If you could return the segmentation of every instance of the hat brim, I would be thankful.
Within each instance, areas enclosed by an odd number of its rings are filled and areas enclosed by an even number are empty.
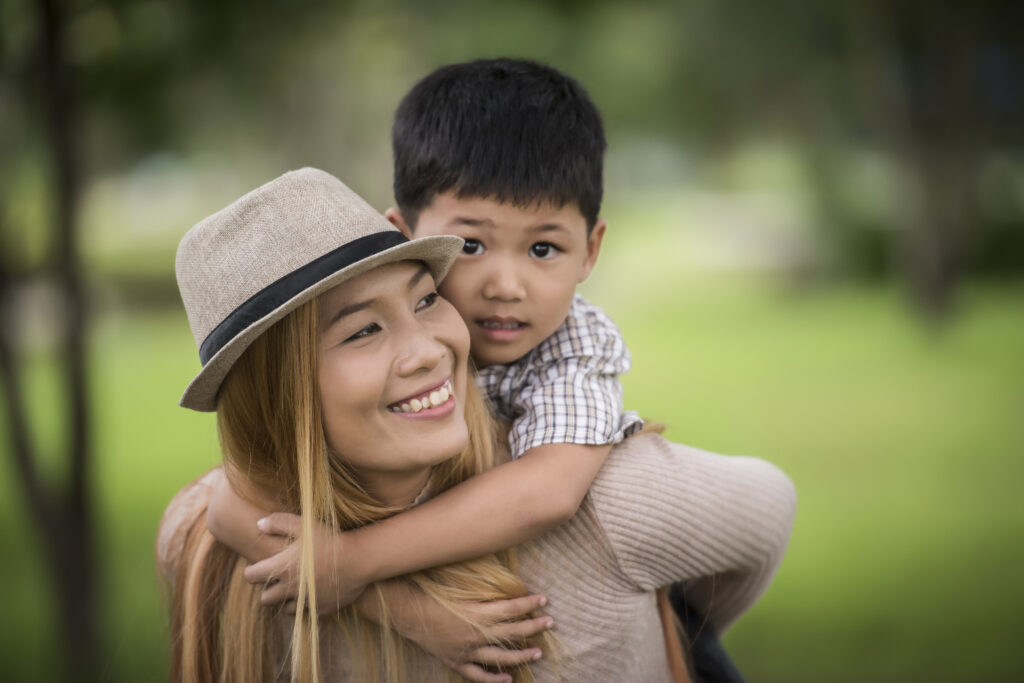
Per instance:
[[[180,406],[202,412],[216,411],[217,394],[224,379],[236,361],[254,340],[268,328],[301,305],[328,290],[348,280],[381,266],[396,262],[408,260],[424,262],[437,283],[445,277],[463,245],[463,240],[457,236],[443,235],[415,239],[379,252],[333,273],[304,289],[270,312],[247,327],[220,348],[204,365],[185,390],[179,402]]]

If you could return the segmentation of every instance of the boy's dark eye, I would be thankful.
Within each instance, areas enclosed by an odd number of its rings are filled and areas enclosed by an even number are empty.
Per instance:
[[[543,259],[552,258],[561,250],[553,244],[545,242],[534,243],[530,248],[530,254],[536,258]]]
[[[342,343],[346,343],[358,340],[369,336],[381,330],[380,326],[376,323],[371,323],[346,339]]]
[[[473,239],[466,239],[461,252],[468,255],[478,255],[484,253],[484,246],[479,240]]]
[[[420,299],[416,308],[417,311],[423,310],[432,306],[437,303],[440,295],[436,292],[432,292]]]

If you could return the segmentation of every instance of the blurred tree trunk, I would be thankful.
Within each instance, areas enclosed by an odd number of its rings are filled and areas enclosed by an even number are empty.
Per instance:
[[[7,34],[0,30],[0,97],[15,92],[11,109],[21,125],[15,131],[0,130],[0,164],[24,165],[30,177],[38,160],[44,160],[50,172],[44,215],[53,218],[43,268],[20,261],[17,248],[0,249],[0,410],[4,410],[0,435],[11,455],[16,480],[12,487],[23,495],[32,534],[50,572],[59,627],[54,652],[63,659],[66,680],[90,682],[101,678],[100,667],[105,668],[97,578],[98,557],[92,493],[92,439],[87,358],[87,308],[77,234],[80,196],[88,160],[92,169],[134,162],[175,142],[190,122],[175,111],[180,86],[213,71],[220,87],[245,101],[247,116],[260,107],[275,90],[264,79],[306,25],[323,20],[323,3],[307,0],[292,1],[284,12],[281,3],[267,0],[233,0],[148,3],[142,12],[134,2],[70,2],[66,0],[23,0],[11,14],[17,40],[4,44]],[[20,365],[26,341],[17,310],[24,282],[45,279],[58,293],[56,361],[61,383],[58,403],[42,409],[60,412],[45,422],[57,425],[63,439],[59,458],[52,458],[30,427],[28,383]],[[72,42],[67,27],[94,11],[117,28],[106,45],[110,53],[73,53],[73,45],[88,44],[95,37],[80,29]],[[102,121],[118,132],[121,151],[85,160],[76,148],[91,122]],[[39,464],[43,461],[60,461],[59,475],[51,481]],[[171,41],[138,37],[167,34]],[[174,30],[166,32],[162,22],[174,23]],[[2,157],[10,148],[19,156]],[[34,40],[20,40],[31,31]],[[9,226],[12,233],[27,226]]]
[[[89,476],[91,436],[88,400],[85,338],[86,312],[77,238],[77,214],[79,194],[78,169],[73,140],[75,106],[64,52],[64,32],[66,17],[61,0],[39,0],[42,18],[49,141],[56,187],[56,275],[63,302],[65,321],[62,358],[65,387],[69,475],[64,499],[57,503],[56,527],[44,538],[56,581],[61,624],[69,657],[67,674],[78,681],[97,679],[98,627],[95,573],[93,514],[90,495]]]
[[[898,238],[893,245],[897,270],[902,275],[918,308],[936,323],[950,312],[954,288],[966,269],[970,234],[980,222],[972,192],[980,167],[982,143],[978,133],[985,123],[977,105],[977,59],[982,50],[986,13],[982,10],[967,11],[941,4],[924,9],[896,4],[848,2],[843,15],[850,39],[852,70],[860,89],[854,91],[867,106],[869,123],[889,149],[907,182],[899,191],[902,203]]]
[[[978,102],[977,61],[982,50],[983,16],[977,9],[965,11],[939,4],[922,14],[895,11],[890,5],[890,25],[903,34],[898,65],[906,94],[906,137],[898,146],[904,167],[916,184],[908,198],[913,206],[903,251],[906,273],[918,305],[936,321],[949,313],[954,287],[965,270],[969,233],[977,230],[980,222],[973,196],[982,144],[979,132],[984,123]]]
[[[21,489],[25,495],[37,538],[52,575],[61,639],[57,651],[65,654],[64,675],[68,681],[98,681],[99,635],[96,592],[93,517],[89,480],[91,444],[90,416],[87,399],[86,336],[86,311],[76,235],[79,182],[74,146],[74,103],[64,51],[63,35],[66,15],[60,0],[37,1],[46,145],[49,153],[54,189],[52,277],[60,294],[61,337],[58,349],[64,413],[57,422],[66,424],[64,446],[67,453],[67,479],[50,488],[43,483],[37,465],[38,451],[29,427],[27,405],[18,362],[18,322],[13,316],[17,281],[12,264],[0,262],[0,299],[4,333],[0,337],[0,367],[10,438],[9,445]]]

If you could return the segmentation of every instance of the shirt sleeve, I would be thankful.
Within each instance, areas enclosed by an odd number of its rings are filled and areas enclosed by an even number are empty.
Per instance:
[[[512,427],[509,437],[512,456],[517,458],[532,448],[545,444],[566,443],[588,445],[615,444],[641,428],[643,423],[635,412],[623,413],[623,390],[618,376],[630,368],[630,357],[617,327],[601,311],[579,300],[565,324],[538,348],[533,367],[519,389],[512,397]]]
[[[648,591],[681,582],[688,601],[708,618],[711,624],[720,634],[757,600],[772,580],[788,543],[795,513],[796,495],[792,482],[780,469],[762,459],[740,456],[725,456],[666,441],[658,435],[637,435],[616,446],[590,489],[590,501],[621,571],[638,591]]]

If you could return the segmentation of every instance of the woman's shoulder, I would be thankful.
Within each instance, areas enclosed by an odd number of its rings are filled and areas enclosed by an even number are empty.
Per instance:
[[[623,570],[644,586],[655,587],[686,578],[687,568],[696,568],[694,553],[705,553],[715,569],[737,562],[730,548],[741,548],[753,554],[761,544],[772,548],[786,545],[795,510],[795,490],[791,481],[781,470],[765,460],[747,456],[728,456],[669,441],[654,433],[641,433],[616,444],[590,489],[589,497],[596,517]]]
[[[172,581],[177,571],[177,562],[181,555],[188,532],[199,515],[205,514],[212,490],[220,481],[224,473],[220,466],[189,483],[178,492],[166,507],[158,528],[156,542],[156,565],[165,580]]]
[[[681,443],[671,442],[654,432],[642,432],[616,443],[590,490],[601,503],[626,501],[646,506],[650,500],[653,504],[667,496],[672,500],[678,500],[679,494],[691,492],[694,487],[716,488],[722,496],[738,494],[755,489],[783,499],[796,498],[793,484],[784,472],[773,464],[760,458],[740,455],[724,455]]]

